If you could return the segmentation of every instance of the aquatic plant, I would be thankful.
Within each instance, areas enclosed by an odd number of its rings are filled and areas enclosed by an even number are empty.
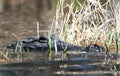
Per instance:
[[[49,58],[47,59],[51,60],[52,53],[51,46],[51,35],[49,31],[48,34],[48,50]]]
[[[93,3],[88,2],[89,0],[84,1],[86,2],[81,3],[77,0],[76,1],[74,0],[69,3],[69,4],[64,2],[64,0],[60,0],[57,5],[56,12],[55,20],[54,20],[53,24],[54,28],[52,30],[58,35],[59,33],[59,37],[63,40],[73,44],[85,46],[84,45],[92,44],[96,44],[102,46],[107,46],[107,48],[109,51],[110,52],[118,52],[120,50],[119,45],[120,47],[120,27],[119,25],[120,21],[119,16],[120,18],[120,7],[119,9],[120,4],[115,4],[114,0],[108,0],[106,3],[102,4],[99,1],[99,0]],[[75,2],[77,2],[78,6],[75,6]]]

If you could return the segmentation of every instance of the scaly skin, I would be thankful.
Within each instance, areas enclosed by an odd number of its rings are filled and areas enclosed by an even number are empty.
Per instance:
[[[41,37],[32,37],[23,39],[20,41],[18,41],[9,45],[8,47],[7,45],[7,48],[16,49],[17,46],[18,48],[18,46],[22,48],[22,49],[26,51],[27,50],[32,50],[36,51],[34,50],[41,51],[47,51],[49,48],[48,42],[48,38],[43,36],[39,36]],[[60,40],[58,40],[60,39],[54,36],[51,36],[51,50],[55,51],[53,50],[57,49],[59,51],[65,51],[63,50],[70,51],[74,51],[89,52],[104,52],[105,51],[104,47],[99,46],[94,44],[91,44],[87,46],[78,46],[64,42]]]

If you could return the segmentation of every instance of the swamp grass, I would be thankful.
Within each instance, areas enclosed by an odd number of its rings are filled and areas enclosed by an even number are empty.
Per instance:
[[[48,49],[49,55],[49,60],[51,60],[51,46],[50,42],[51,42],[50,38],[50,34],[55,34],[59,36],[61,40],[77,45],[84,46],[91,44],[96,44],[100,46],[104,46],[106,48],[106,52],[115,52],[119,53],[120,51],[120,24],[120,5],[118,2],[117,6],[114,2],[114,0],[108,0],[106,3],[102,4],[98,1],[97,4],[98,5],[94,7],[91,5],[85,0],[85,2],[81,3],[77,0],[71,0],[71,3],[65,3],[64,0],[59,0],[56,9],[56,14],[53,20],[52,26],[50,32],[48,32],[48,36],[49,42],[48,41],[49,47],[49,51]],[[37,23],[37,35],[39,38],[39,23]],[[16,49],[16,52],[21,52],[21,47],[18,48],[20,49]],[[1,54],[2,56],[6,58],[8,57],[2,53]],[[64,53],[66,53],[66,50],[64,50]],[[57,51],[56,49],[56,53],[57,55]],[[76,5],[77,3],[77,7]],[[109,7],[109,11],[108,9]]]
[[[96,44],[100,46],[104,46],[108,51],[106,52],[116,52],[118,53],[120,49],[119,47],[120,47],[120,12],[120,3],[116,4],[115,4],[114,0],[108,0],[106,3],[102,4],[98,1],[95,2],[97,3],[92,5],[86,0],[85,1],[85,2],[81,4],[78,0],[74,0],[69,3],[69,4],[64,2],[64,0],[59,0],[58,4],[57,5],[56,12],[56,16],[54,17],[53,24],[52,32],[58,35],[59,35],[60,39],[61,39],[70,43],[82,46],[85,46],[91,44]],[[77,6],[75,5],[76,1],[78,5]],[[67,12],[66,10],[67,8]]]

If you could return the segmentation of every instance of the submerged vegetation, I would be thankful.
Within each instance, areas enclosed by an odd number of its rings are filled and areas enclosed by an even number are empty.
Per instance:
[[[54,19],[53,24],[54,28],[52,28],[53,32],[58,35],[59,33],[59,36],[61,39],[70,43],[82,46],[90,44],[95,44],[106,47],[106,50],[107,48],[109,52],[116,52],[118,53],[120,49],[120,24],[119,26],[120,21],[119,16],[120,18],[120,7],[119,9],[120,4],[115,4],[114,0],[108,0],[106,3],[102,4],[98,1],[94,0],[94,3],[88,1],[90,0],[84,0],[86,1],[82,4],[77,0],[70,1],[72,2],[68,4],[63,1],[65,0],[60,0],[58,3],[56,11],[56,15]],[[76,7],[75,5],[76,1],[78,5]]]

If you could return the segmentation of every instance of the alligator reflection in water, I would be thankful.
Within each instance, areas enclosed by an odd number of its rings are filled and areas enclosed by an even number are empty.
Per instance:
[[[9,48],[15,49],[19,46],[24,50],[29,50],[27,49],[32,50],[44,51],[49,49],[49,46],[51,46],[51,50],[53,50],[57,49],[58,51],[69,50],[73,51],[74,50],[80,51],[83,52],[81,51],[86,52],[104,52],[105,51],[104,47],[93,44],[86,46],[78,46],[64,42],[60,40],[59,39],[59,38],[54,35],[51,35],[50,42],[51,42],[50,45],[48,44],[49,40],[48,37],[43,36],[37,37],[32,37],[23,39],[20,41],[18,41],[6,47]]]
[[[118,63],[119,55],[117,54],[112,54],[96,53],[83,53],[85,54],[81,53],[83,54],[68,54],[70,55],[70,59],[68,60],[48,61],[34,61],[28,62],[14,63],[4,64],[0,64],[0,76],[119,76],[120,74],[120,64],[115,63],[116,60]],[[82,56],[86,56],[87,54],[87,57],[84,57]],[[113,58],[115,56],[117,57]],[[112,57],[110,56],[114,56]],[[105,59],[106,57],[106,61]]]

